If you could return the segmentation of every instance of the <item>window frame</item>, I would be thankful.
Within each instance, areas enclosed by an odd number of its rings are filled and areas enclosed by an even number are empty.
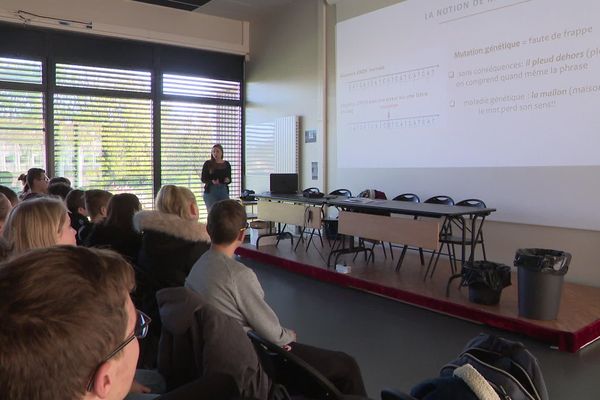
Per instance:
[[[55,169],[54,94],[94,96],[109,96],[115,98],[139,98],[150,99],[152,103],[153,179],[153,195],[156,196],[162,181],[160,160],[161,154],[161,104],[165,101],[182,101],[202,104],[235,106],[240,107],[240,191],[245,187],[245,128],[245,60],[243,56],[152,43],[118,38],[103,37],[98,35],[67,32],[0,22],[0,34],[5,39],[0,53],[1,57],[33,60],[42,62],[42,84],[4,82],[0,82],[0,89],[26,91],[41,91],[43,96],[46,162],[45,168],[49,175],[54,176]],[[151,77],[150,93],[131,91],[61,86],[56,86],[56,64],[73,64],[86,66],[150,71]],[[186,75],[211,79],[237,81],[240,85],[240,100],[185,96],[162,93],[162,79],[164,74]]]

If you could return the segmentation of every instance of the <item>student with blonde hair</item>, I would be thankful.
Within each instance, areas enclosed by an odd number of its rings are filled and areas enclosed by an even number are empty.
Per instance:
[[[155,200],[155,205],[157,210],[164,213],[173,214],[187,220],[197,220],[199,215],[198,208],[195,196],[191,190],[183,186],[165,185],[159,191]]]
[[[138,212],[134,216],[134,229],[142,233],[142,245],[138,256],[137,263],[144,281],[138,281],[138,287],[135,292],[139,307],[157,322],[159,319],[155,293],[161,288],[183,286],[186,277],[196,261],[210,246],[210,239],[204,224],[198,222],[199,214],[195,196],[188,188],[172,185],[165,185],[159,191],[155,200],[155,210]],[[160,335],[160,323],[155,323],[151,331],[151,340],[157,339]],[[150,359],[155,358],[151,349]],[[149,356],[143,355],[143,359],[147,360]]]
[[[165,287],[182,286],[186,277],[195,261],[208,249],[210,240],[204,224],[198,222],[199,214],[195,196],[188,188],[172,185],[165,185],[159,191],[155,200],[155,211],[141,211],[134,216],[134,228],[142,233],[142,246],[138,260],[138,265],[155,279],[161,288]]]
[[[13,256],[30,249],[47,247],[60,244],[75,245],[75,231],[71,228],[67,208],[61,200],[47,197],[40,197],[20,203],[10,211],[3,228],[3,236],[11,248]]]

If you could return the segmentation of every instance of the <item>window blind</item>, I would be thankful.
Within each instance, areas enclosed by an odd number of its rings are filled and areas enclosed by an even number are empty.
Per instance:
[[[56,86],[102,89],[150,93],[151,87],[151,72],[129,70],[65,64],[56,64]]]
[[[0,184],[10,187],[17,193],[22,190],[21,183],[17,179],[19,175],[26,172],[29,168],[36,167],[44,168],[46,163],[43,104],[43,94],[41,90],[42,78],[42,63],[38,61],[12,58],[0,57]],[[40,91],[22,90],[3,90],[1,86],[3,82],[22,84],[40,84]]]
[[[55,144],[54,151],[56,175],[70,177],[74,186],[89,189],[105,189],[115,194],[128,192],[137,195],[144,208],[151,208],[153,201],[153,151],[152,128],[152,100],[141,98],[114,97],[60,93],[56,93],[54,97],[54,130]],[[134,71],[100,68],[92,68],[70,65],[58,64],[57,69],[57,84],[117,91],[149,91],[149,74]]]
[[[232,181],[229,186],[230,192],[230,197],[239,197],[241,184],[241,107],[227,106],[220,106],[170,101],[163,101],[161,107],[162,124],[161,129],[161,162],[162,184],[170,184],[186,186],[192,190],[196,196],[200,212],[200,220],[206,220],[207,212],[202,198],[203,188],[200,176],[203,163],[210,158],[211,149],[214,144],[219,143],[224,147],[224,159],[230,162],[232,169]]]
[[[185,96],[235,100],[240,100],[241,91],[240,90],[240,82],[204,78],[200,77],[187,76],[181,75],[163,74],[163,90],[164,94],[180,95]]]
[[[8,58],[0,57],[0,81],[21,83],[42,84],[42,65],[41,61],[36,61],[21,59]]]

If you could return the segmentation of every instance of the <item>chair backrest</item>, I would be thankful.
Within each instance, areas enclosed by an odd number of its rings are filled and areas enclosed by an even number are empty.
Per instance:
[[[454,201],[451,197],[443,195],[438,195],[430,198],[424,201],[426,202],[423,203],[435,204],[450,205],[455,205]]]
[[[383,389],[381,392],[381,400],[419,400],[409,394],[408,394],[395,389]]]
[[[420,199],[418,195],[411,193],[405,193],[399,195],[392,199],[395,201],[402,201],[407,202],[420,203]]]
[[[463,206],[479,208],[486,208],[486,205],[482,200],[478,199],[465,199],[455,204],[458,206]]]
[[[239,322],[221,312],[203,300],[201,296],[187,288],[181,287],[161,289],[156,295],[162,322],[162,333],[158,358],[158,370],[165,378],[169,390],[187,383],[206,375],[217,374],[225,374],[233,378],[243,398],[267,399],[269,393],[270,381],[253,346]]]
[[[331,195],[341,196],[352,197],[352,194],[350,190],[346,189],[337,189],[329,193]]]
[[[342,395],[334,385],[316,369],[294,354],[282,348],[263,338],[254,331],[248,331],[247,334],[253,344],[264,369],[274,383],[282,384],[292,396],[297,395],[301,395],[307,398],[318,400],[323,399],[341,399]]]

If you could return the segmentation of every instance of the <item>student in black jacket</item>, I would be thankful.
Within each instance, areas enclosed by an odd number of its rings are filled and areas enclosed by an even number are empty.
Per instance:
[[[133,228],[133,217],[141,208],[140,201],[136,195],[128,193],[114,195],[108,203],[107,212],[107,217],[102,221],[93,225],[90,233],[84,241],[84,245],[90,247],[108,248],[117,252],[124,256],[131,263],[136,264],[139,251],[141,247],[142,235]]]
[[[204,224],[198,222],[199,213],[194,194],[188,188],[172,185],[165,185],[160,190],[155,200],[155,211],[142,211],[134,215],[134,228],[142,234],[142,243],[137,262],[136,280],[137,285],[135,295],[138,306],[156,321],[151,329],[148,347],[143,349],[142,357],[146,366],[153,366],[161,325],[155,296],[157,291],[163,288],[183,286],[186,277],[195,262],[210,246],[210,239]]]

